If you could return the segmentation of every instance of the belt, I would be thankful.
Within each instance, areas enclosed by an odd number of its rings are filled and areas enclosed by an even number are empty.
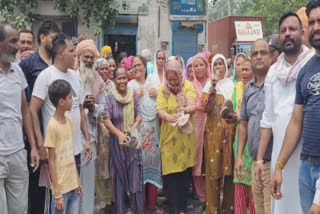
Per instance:
[[[311,165],[316,166],[320,166],[320,162],[319,158],[316,158],[311,156],[307,156],[307,157],[306,161]]]

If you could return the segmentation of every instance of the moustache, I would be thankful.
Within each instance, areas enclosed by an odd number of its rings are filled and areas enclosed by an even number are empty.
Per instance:
[[[285,41],[284,39],[283,44],[285,44],[287,42],[291,42],[295,44],[295,41],[293,39],[289,38],[285,38]]]
[[[316,31],[311,34],[310,33],[310,38],[313,39],[314,39],[315,34],[316,35],[320,35],[320,30],[318,30]]]

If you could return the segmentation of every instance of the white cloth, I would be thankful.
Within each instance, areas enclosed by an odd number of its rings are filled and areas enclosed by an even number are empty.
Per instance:
[[[283,77],[291,71],[295,69],[299,69],[295,74],[296,76],[303,66],[314,54],[311,53],[306,56],[298,59],[297,63],[291,65],[285,61],[284,57],[280,58],[275,65],[270,68],[264,87],[265,91],[265,108],[260,125],[263,128],[271,128],[273,133],[273,146],[271,162],[271,169],[273,174],[275,168],[275,164],[278,158],[282,146],[285,133],[292,114],[295,97],[296,78],[293,78],[289,81],[283,81]],[[286,165],[285,169],[283,171],[283,177],[282,188],[281,190],[284,196],[281,200],[272,200],[272,206],[273,214],[293,213],[298,214],[303,212],[300,205],[298,178],[299,172],[300,154],[302,146],[301,141]],[[304,47],[302,54],[303,54],[310,50]]]
[[[156,52],[154,56],[154,69],[153,73],[149,75],[153,84],[153,87],[158,90],[160,87],[161,83],[162,83],[160,78],[159,76],[157,64],[157,59],[156,57],[158,53],[161,50],[156,51]],[[164,75],[164,71],[163,70],[163,75]],[[164,78],[163,76],[163,81],[164,79]]]
[[[70,83],[72,87],[72,107],[71,111],[67,113],[72,119],[75,129],[75,133],[73,136],[73,149],[74,155],[79,154],[83,150],[83,146],[81,142],[81,125],[80,106],[83,102],[82,92],[81,85],[81,80],[79,72],[73,70],[69,70],[66,72],[62,72],[57,69],[53,64],[40,73],[35,83],[32,96],[34,96],[42,100],[43,100],[44,104],[41,108],[42,117],[43,121],[44,137],[45,135],[47,126],[50,119],[53,116],[56,109],[49,99],[48,90],[51,83],[58,79],[63,79]]]

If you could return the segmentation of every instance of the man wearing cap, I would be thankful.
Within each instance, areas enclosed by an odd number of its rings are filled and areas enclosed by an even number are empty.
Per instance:
[[[272,74],[265,83],[265,108],[260,126],[261,127],[260,134],[261,132],[260,143],[257,157],[257,161],[260,161],[255,170],[257,181],[261,183],[263,166],[263,158],[270,140],[273,135],[273,143],[271,163],[271,171],[283,173],[283,182],[282,191],[284,194],[284,198],[277,198],[272,203],[273,214],[293,213],[297,214],[302,213],[299,201],[299,191],[298,178],[299,170],[297,166],[299,165],[299,158],[301,147],[297,148],[295,153],[291,158],[286,167],[286,170],[282,172],[283,166],[276,161],[280,152],[286,128],[292,113],[295,95],[296,80],[300,70],[315,53],[302,44],[302,40],[303,30],[301,22],[298,16],[294,12],[289,12],[282,15],[279,22],[279,39],[280,47],[283,52],[279,57],[276,63],[270,68],[269,73]]]
[[[76,66],[77,70],[80,74],[82,82],[82,95],[85,99],[83,104],[85,116],[87,120],[88,131],[90,136],[92,151],[92,160],[88,162],[84,152],[81,155],[81,159],[80,180],[83,190],[83,194],[80,200],[80,214],[94,213],[95,183],[95,163],[97,156],[96,148],[97,138],[97,130],[98,122],[97,118],[103,110],[103,106],[96,104],[99,98],[104,92],[105,85],[103,80],[99,74],[93,67],[95,60],[99,57],[99,53],[96,47],[95,42],[91,39],[84,39],[77,44],[76,51]],[[82,139],[83,143],[85,140],[83,137]]]

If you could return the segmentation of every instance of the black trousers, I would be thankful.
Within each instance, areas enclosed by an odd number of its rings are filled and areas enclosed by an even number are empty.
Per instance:
[[[186,212],[186,210],[188,195],[189,188],[192,180],[192,172],[191,168],[188,168],[188,169],[182,172],[174,173],[166,175],[163,176],[163,180],[165,187],[167,195],[168,201],[169,201],[170,213],[185,212]]]

